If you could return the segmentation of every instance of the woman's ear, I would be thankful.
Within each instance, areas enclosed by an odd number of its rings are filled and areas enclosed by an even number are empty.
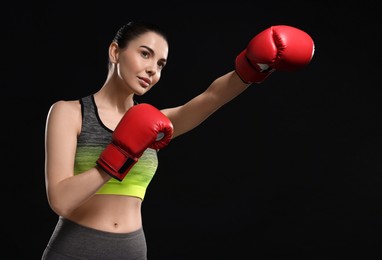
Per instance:
[[[117,43],[113,42],[112,42],[109,47],[109,58],[110,62],[114,64],[118,63],[119,48]]]

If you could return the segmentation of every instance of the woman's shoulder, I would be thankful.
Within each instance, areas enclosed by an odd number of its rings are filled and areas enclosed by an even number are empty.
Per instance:
[[[60,100],[56,101],[51,105],[51,109],[62,110],[75,110],[80,108],[80,102],[77,98],[77,100]]]
[[[60,117],[62,117],[69,118],[67,117],[74,118],[80,116],[81,112],[81,105],[79,101],[80,100],[58,100],[53,103],[50,108],[49,114]]]

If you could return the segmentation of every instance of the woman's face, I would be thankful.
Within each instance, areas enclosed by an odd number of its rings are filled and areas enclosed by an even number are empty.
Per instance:
[[[162,70],[166,64],[168,53],[168,45],[166,40],[161,36],[153,32],[148,32],[143,34],[129,43],[125,49],[119,49],[117,60],[117,70],[118,76],[124,83],[130,87],[135,94],[142,95],[152,88],[160,79]]]

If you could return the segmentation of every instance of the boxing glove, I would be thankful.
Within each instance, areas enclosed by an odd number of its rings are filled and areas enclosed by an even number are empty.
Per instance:
[[[305,32],[295,27],[284,25],[277,25],[266,29],[252,38],[246,48],[236,57],[235,64],[235,70],[243,82],[250,84],[251,83],[260,83],[266,79],[270,74],[276,70],[290,71],[294,71],[303,67],[309,64],[314,54],[315,49],[314,42],[310,36]]]
[[[170,120],[161,112],[156,108],[148,104],[143,103],[131,107],[124,115],[116,127],[112,135],[112,141],[101,153],[96,163],[106,172],[114,178],[120,181],[122,181],[147,148],[160,149],[165,147],[171,140],[173,133],[173,126]]]

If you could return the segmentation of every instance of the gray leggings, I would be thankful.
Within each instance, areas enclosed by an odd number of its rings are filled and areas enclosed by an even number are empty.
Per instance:
[[[127,233],[115,233],[102,231],[83,226],[75,223],[67,219],[60,217],[58,222],[45,250],[41,259],[46,260],[90,259],[93,260],[99,259],[138,260],[147,260],[147,246],[143,228],[133,232]]]

